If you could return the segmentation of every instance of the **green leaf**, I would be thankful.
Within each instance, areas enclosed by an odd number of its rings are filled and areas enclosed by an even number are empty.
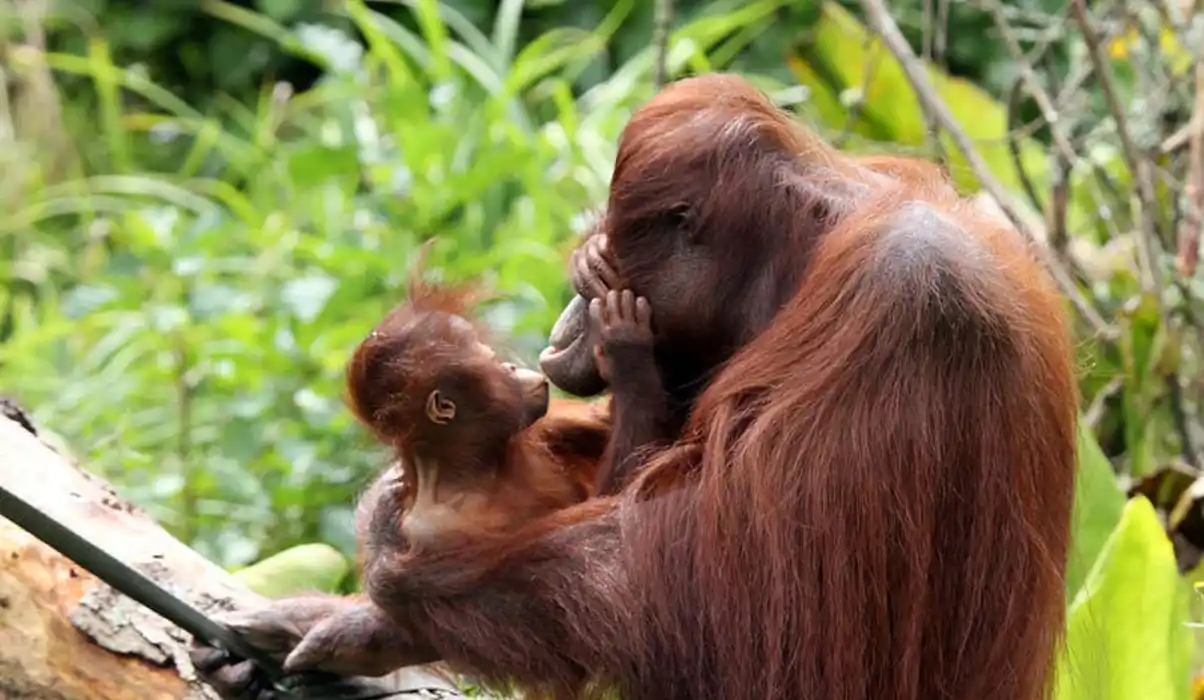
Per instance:
[[[493,44],[496,48],[500,62],[499,67],[509,63],[514,55],[524,4],[523,0],[501,0],[494,25],[493,36]]]
[[[834,2],[824,2],[819,22],[809,32],[791,66],[802,84],[815,91],[834,93],[859,104],[860,118],[854,123],[854,131],[877,140],[918,147],[926,142],[928,129],[919,101],[900,64],[878,39],[847,10]],[[942,98],[997,178],[1006,186],[1018,188],[1020,182],[1018,173],[1007,149],[1007,108],[983,89],[964,79],[951,77],[931,65],[926,65],[937,94]],[[1045,178],[1047,167],[1045,151],[1035,140],[1020,139],[1021,160],[1025,170],[1040,189]],[[967,163],[945,138],[945,150],[950,156],[949,170],[955,181],[962,187],[976,187],[977,181]],[[821,105],[823,115],[832,112],[831,106]],[[844,129],[847,125],[838,123],[827,126]]]
[[[421,29],[424,38],[429,46],[432,59],[431,72],[433,78],[437,81],[443,81],[450,73],[450,65],[448,61],[448,29],[439,11],[439,3],[429,0],[416,0],[415,16]]]
[[[1189,662],[1192,646],[1187,609],[1189,589],[1179,576],[1170,543],[1151,504],[1142,496],[1127,502],[1120,523],[1107,542],[1103,552],[1069,610],[1065,647],[1058,660],[1056,700],[1184,700],[1189,697]]]
[[[282,298],[284,302],[298,318],[307,323],[312,322],[321,312],[337,286],[337,282],[329,276],[320,274],[313,274],[287,282],[282,291]]]
[[[1157,361],[1161,354],[1161,347],[1165,342],[1165,332],[1157,298],[1146,293],[1129,300],[1121,315],[1126,327],[1119,343],[1124,369],[1125,390],[1122,394],[1122,406],[1125,431],[1130,463],[1129,473],[1137,478],[1151,472],[1157,467],[1156,441],[1158,436],[1153,434],[1151,416],[1154,403],[1159,400],[1165,387],[1164,378],[1157,375]]]
[[[299,147],[288,154],[288,172],[294,186],[300,189],[313,187],[331,180],[337,182],[344,191],[349,193],[354,191],[358,178],[358,162],[356,148],[350,143],[351,135],[344,132],[338,124],[326,123],[323,129],[323,135],[338,145],[314,143]]]
[[[234,573],[234,577],[249,589],[269,598],[278,598],[306,592],[335,592],[349,570],[348,560],[339,552],[326,544],[303,544],[280,552]]]
[[[1078,422],[1078,463],[1073,521],[1071,550],[1067,572],[1067,590],[1068,600],[1074,599],[1121,517],[1125,499],[1117,482],[1110,463],[1081,417]]]
[[[304,3],[300,0],[257,0],[256,3],[260,10],[269,17],[279,22],[289,22],[304,10]]]

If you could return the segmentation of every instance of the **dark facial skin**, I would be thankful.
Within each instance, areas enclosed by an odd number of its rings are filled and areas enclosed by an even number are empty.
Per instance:
[[[647,301],[654,312],[653,349],[665,388],[675,399],[689,403],[698,390],[699,375],[731,354],[730,341],[723,340],[732,332],[720,313],[712,317],[711,309],[721,309],[723,293],[733,282],[721,279],[713,256],[684,233],[668,231],[625,246],[645,245],[664,249],[656,252],[656,270],[641,269],[630,261],[654,257],[647,253],[638,256],[616,245],[613,239],[601,231],[589,236],[574,252],[570,264],[572,284],[577,293],[561,313],[549,336],[549,344],[540,357],[540,368],[552,383],[574,396],[591,396],[613,387],[601,375],[594,357],[602,341],[597,319],[591,317],[590,300],[607,301],[607,292],[628,290]],[[681,358],[694,358],[713,355],[701,362],[683,363]],[[684,346],[689,352],[677,352]]]
[[[638,291],[626,286],[626,278],[620,278],[605,234],[597,234],[588,238],[574,253],[572,261],[572,282],[578,294],[563,312],[551,335],[550,346],[541,356],[541,368],[553,383],[570,392],[610,387],[616,425],[599,473],[598,494],[605,495],[619,492],[635,469],[640,449],[671,439],[685,419],[684,411],[674,410],[687,402],[677,401],[666,385],[666,374],[658,361],[658,349],[666,349],[665,337],[687,337],[698,321],[676,328],[674,313],[685,313],[677,300],[690,297],[689,291],[674,281],[698,274],[706,259],[686,253],[664,260],[668,275],[655,275]],[[666,314],[657,306],[653,323],[652,294],[666,299]]]
[[[569,394],[582,397],[595,396],[606,390],[608,385],[597,370],[593,351],[598,342],[596,330],[589,323],[588,308],[590,298],[577,294],[568,303],[551,330],[549,346],[540,354],[540,367],[547,375],[557,377],[552,382]]]
[[[521,418],[516,429],[509,431],[508,437],[526,428],[546,414],[549,401],[549,381],[543,374],[517,365],[511,362],[499,360],[494,349],[476,340],[475,347],[482,363],[496,363],[496,372],[502,376],[501,382],[507,386],[509,395],[508,405],[516,403],[520,408],[514,413]]]
[[[493,348],[481,342],[470,325],[460,317],[450,316],[451,321],[442,322],[454,327],[460,336],[459,341],[467,350],[457,363],[472,368],[476,376],[466,383],[451,376],[438,378],[436,389],[427,397],[426,412],[428,421],[415,437],[415,441],[421,443],[448,443],[458,433],[466,430],[472,433],[463,437],[481,441],[502,442],[540,418],[546,413],[549,397],[548,380],[544,375],[500,359]]]
[[[621,289],[621,281],[606,249],[606,236],[599,234],[588,237],[573,253],[570,261],[571,281],[576,293],[562,312],[550,332],[549,345],[540,355],[540,367],[553,383],[568,393],[578,396],[593,396],[606,390],[609,385],[608,379],[603,377],[596,362],[600,340],[599,335],[600,329],[591,311],[591,300],[605,300],[608,291]]]

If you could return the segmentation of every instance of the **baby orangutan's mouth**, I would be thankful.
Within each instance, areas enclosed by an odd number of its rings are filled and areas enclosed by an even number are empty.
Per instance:
[[[549,381],[545,375],[537,371],[524,368],[515,368],[514,372],[522,391],[523,399],[523,427],[525,428],[546,415],[548,409],[550,396]]]

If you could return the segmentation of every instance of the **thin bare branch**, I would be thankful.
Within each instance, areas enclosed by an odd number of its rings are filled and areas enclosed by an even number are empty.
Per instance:
[[[1161,278],[1155,244],[1157,238],[1156,197],[1147,161],[1137,147],[1131,135],[1124,107],[1120,101],[1110,67],[1104,55],[1100,38],[1088,16],[1084,0],[1071,0],[1072,12],[1083,36],[1097,81],[1114,122],[1124,158],[1137,187],[1138,203],[1141,224],[1138,249],[1141,259],[1141,275],[1143,288],[1148,293],[1157,295],[1157,302],[1161,305]]]
[[[870,50],[872,43],[872,36],[867,33],[863,41],[862,52],[871,58],[867,63],[861,82],[860,91],[856,96],[854,100],[848,107],[844,123],[840,132],[833,140],[833,145],[837,148],[843,148],[852,135],[854,129],[863,116],[870,87],[881,63],[880,57],[872,54]]]
[[[995,177],[988,166],[942,100],[938,96],[925,68],[917,58],[881,0],[861,0],[873,26],[887,48],[899,61],[906,77],[917,93],[922,109],[934,115],[940,126],[949,133],[955,144],[968,162],[985,189],[996,199],[1004,213],[1029,237],[1033,238],[1032,232],[1027,228],[1007,196],[1005,188]]]
[[[1007,146],[1012,163],[1018,174],[1022,188],[1035,210],[1040,211],[1045,209],[1032,179],[1025,167],[1022,156],[1021,143],[1024,136],[1019,129],[1014,129],[1013,125],[1019,118],[1019,110],[1021,95],[1021,80],[1015,80],[1009,88],[1006,102]]]
[[[1185,189],[1186,211],[1179,229],[1178,242],[1177,271],[1182,277],[1191,277],[1195,273],[1198,263],[1201,234],[1204,227],[1204,63],[1198,63],[1195,69],[1196,97],[1191,118],[1189,122],[1189,171]]]
[[[654,59],[654,85],[657,90],[665,85],[667,78],[667,67],[669,44],[669,35],[674,13],[674,5],[673,0],[656,0],[653,33]]]
[[[1066,258],[1069,238],[1066,221],[1069,209],[1070,190],[1069,179],[1070,163],[1057,154],[1052,154],[1051,159],[1051,190],[1048,205],[1045,210],[1045,221],[1049,245],[1059,257]]]
[[[1185,399],[1178,372],[1170,372],[1165,378],[1169,407],[1174,427],[1180,439],[1180,454],[1183,460],[1194,469],[1200,469],[1200,462],[1193,443]]]
[[[1063,157],[1072,162],[1077,159],[1075,151],[1068,138],[1063,131],[1059,113],[1047,91],[1043,87],[1006,18],[1000,0],[987,0],[986,4],[1002,37],[1015,62],[1021,80],[1029,94],[1033,97],[1050,129],[1055,147],[1059,149]]]
[[[899,62],[925,111],[932,113],[940,125],[951,137],[959,151],[969,164],[982,186],[995,201],[1008,220],[1027,238],[1037,244],[1037,238],[1013,203],[1004,186],[1000,183],[943,101],[937,94],[925,68],[913,52],[882,0],[861,0],[871,24],[887,48]],[[1083,319],[1090,325],[1098,337],[1112,339],[1116,333],[1078,288],[1071,276],[1058,259],[1046,254],[1046,263],[1053,277]]]

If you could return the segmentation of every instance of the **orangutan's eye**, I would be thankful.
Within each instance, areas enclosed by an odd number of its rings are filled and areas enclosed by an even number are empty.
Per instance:
[[[683,202],[674,205],[666,211],[666,215],[671,225],[678,228],[686,228],[692,226],[694,209],[690,204]]]
[[[674,205],[665,210],[662,215],[662,225],[666,228],[681,234],[681,239],[686,243],[694,244],[699,233],[695,208],[685,201]]]

